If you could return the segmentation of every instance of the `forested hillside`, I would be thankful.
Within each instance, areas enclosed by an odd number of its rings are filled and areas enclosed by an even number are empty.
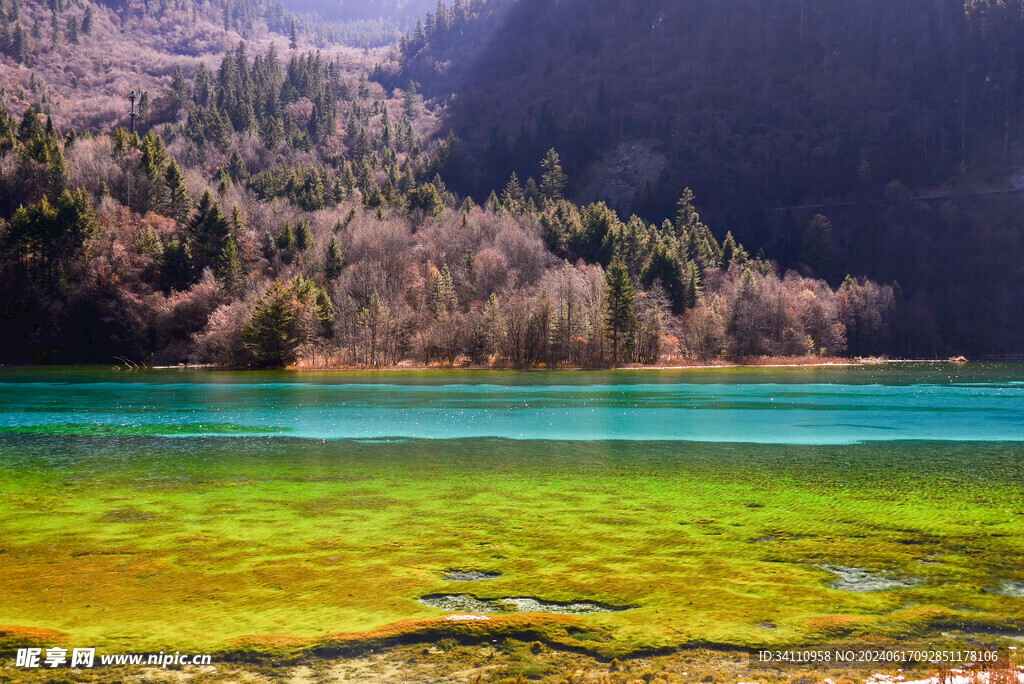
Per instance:
[[[922,314],[895,289],[850,279],[839,288],[791,274],[781,279],[766,257],[752,258],[730,234],[716,236],[695,211],[689,190],[681,188],[675,219],[658,224],[621,217],[603,203],[581,206],[563,199],[568,178],[554,149],[535,165],[536,182],[512,178],[481,207],[450,192],[437,172],[457,163],[459,145],[453,137],[431,144],[421,134],[437,127],[428,108],[414,89],[389,93],[318,53],[254,53],[241,42],[212,71],[201,62],[192,74],[176,69],[139,136],[116,127],[110,135],[62,129],[29,107],[19,117],[0,111],[0,179],[2,314],[9,332],[0,348],[3,361],[105,361],[118,357],[146,363],[196,361],[266,367],[296,362],[375,366],[405,361],[525,366],[655,363],[669,359],[896,352],[906,347]]]
[[[696,2],[672,13],[652,2],[533,4],[533,0],[464,0],[435,6],[390,53],[324,45],[324,36],[271,0],[108,4],[5,0],[0,143],[0,313],[8,333],[0,339],[0,362],[204,362],[245,366],[442,364],[594,366],[787,356],[922,355],[1013,349],[1020,332],[1020,240],[1009,195],[952,197],[937,179],[956,178],[990,191],[1000,163],[1010,168],[1017,152],[1015,95],[989,99],[986,120],[964,62],[976,20],[993,32],[1017,26],[1003,18],[943,17],[962,31],[919,38],[919,56],[902,46],[913,32],[877,27],[869,40],[892,45],[871,68],[854,59],[846,32],[833,39],[826,29],[844,17],[806,11],[792,35],[792,0],[753,17]],[[952,114],[939,106],[948,93],[882,87],[927,68],[921,78],[941,79],[928,51],[935,40],[954,50],[941,66],[974,99]],[[908,121],[932,104],[938,109],[921,138],[906,138]],[[635,44],[642,28],[675,32],[645,52]],[[137,134],[130,131],[126,94],[138,89]],[[1000,65],[1019,49],[1012,35],[990,59]],[[989,82],[1010,89],[1009,73],[992,69]],[[536,20],[549,22],[533,36],[512,38]],[[804,203],[801,209],[770,210],[777,203]]]
[[[464,141],[462,164],[448,169],[445,178],[453,188],[482,198],[514,170],[523,178],[550,147],[558,149],[571,179],[569,195],[582,201],[606,199],[619,210],[657,221],[672,215],[680,186],[691,186],[708,221],[762,247],[785,266],[838,283],[850,272],[895,281],[935,315],[937,337],[921,344],[921,353],[1019,351],[1024,340],[1024,312],[1016,294],[1024,285],[1019,262],[1024,246],[1019,226],[1023,199],[1009,179],[1024,165],[1021,124],[1024,51],[1022,3],[991,0],[865,0],[853,3],[800,0],[587,1],[492,0],[464,3],[469,20],[454,29],[454,9],[437,10],[403,40],[399,57],[381,72],[382,83],[419,82],[425,94],[447,102],[445,123]]]
[[[435,8],[437,0],[288,0],[284,3],[288,9],[297,12],[316,13],[330,20],[368,20],[384,18],[397,24],[411,23]]]

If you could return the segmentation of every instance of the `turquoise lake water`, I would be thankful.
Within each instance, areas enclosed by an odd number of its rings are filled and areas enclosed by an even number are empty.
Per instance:
[[[970,365],[916,364],[840,368],[593,372],[531,372],[248,373],[177,371],[120,372],[86,369],[0,369],[0,434],[131,434],[165,436],[277,436],[326,440],[503,438],[515,440],[721,442],[776,444],[834,445],[903,440],[1024,442],[1024,367],[1017,364]]]

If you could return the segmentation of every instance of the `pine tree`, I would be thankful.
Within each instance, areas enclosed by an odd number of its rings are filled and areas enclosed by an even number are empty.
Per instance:
[[[14,121],[6,109],[0,104],[0,154],[3,154],[12,149],[17,141]]]
[[[239,294],[244,288],[246,277],[239,255],[237,245],[234,238],[229,235],[221,252],[217,273],[217,278],[226,293],[233,295]]]
[[[439,318],[446,314],[457,313],[458,301],[452,277],[447,265],[432,275],[429,293],[431,312],[435,317]]]
[[[502,194],[502,204],[503,208],[513,213],[521,213],[525,207],[525,193],[516,173],[513,172]]]
[[[138,111],[138,120],[141,122],[148,120],[151,113],[151,100],[148,91],[143,91],[141,97],[139,98]]]
[[[171,86],[168,92],[168,99],[172,116],[176,116],[187,100],[189,95],[188,90],[188,85],[180,66],[176,66],[175,70],[172,76],[172,81]]]
[[[219,206],[213,199],[208,189],[202,197],[197,207],[196,212],[189,223],[189,232],[195,244],[195,254],[197,262],[200,266],[211,265],[221,253],[230,235],[229,223],[222,214]]]
[[[562,199],[568,179],[561,166],[559,155],[553,147],[548,152],[541,164],[543,171],[542,180],[540,190],[545,199],[552,201],[557,201]]]
[[[644,288],[649,290],[658,285],[663,289],[675,314],[680,316],[688,306],[693,306],[688,301],[687,290],[690,273],[688,264],[681,260],[674,240],[669,236],[663,236],[652,248],[650,257],[641,273],[640,281]]]
[[[301,254],[309,250],[313,244],[313,237],[309,221],[304,219],[297,223],[294,230],[294,243],[295,251]]]
[[[326,253],[324,270],[325,276],[328,280],[334,280],[339,277],[346,264],[344,252],[339,247],[336,237],[332,237]]]
[[[32,58],[29,39],[24,29],[19,22],[16,22],[11,35],[11,41],[10,54],[20,63],[26,65],[30,64]]]
[[[232,206],[231,226],[232,234],[236,236],[241,236],[245,234],[247,230],[242,218],[241,212],[237,204]]]
[[[85,35],[91,35],[93,24],[93,11],[91,5],[87,5],[83,17],[81,28],[81,33]]]
[[[61,30],[59,24],[57,13],[55,8],[51,10],[50,25],[50,41],[52,49],[56,49],[60,46]]]
[[[162,168],[167,159],[167,155],[159,138],[151,132],[143,139],[140,167],[146,178],[146,186],[142,194],[142,205],[138,208],[141,213],[152,211],[165,213],[170,200],[170,192],[162,173]]]
[[[605,281],[606,306],[605,317],[605,330],[612,343],[613,362],[617,364],[631,359],[635,340],[637,318],[634,310],[635,292],[629,277],[628,269],[617,253],[609,264]]]
[[[64,275],[70,262],[80,253],[86,242],[97,231],[98,223],[90,199],[83,189],[73,193],[65,190],[61,192],[55,204],[51,204],[45,195],[35,205],[18,207],[7,224],[8,240],[26,250],[31,256],[30,275],[47,288],[55,286]]]
[[[171,159],[168,164],[164,176],[164,180],[170,194],[169,199],[169,215],[175,219],[180,225],[184,225],[191,211],[191,201],[185,184],[183,175],[175,160]]]
[[[283,367],[294,360],[295,353],[300,343],[296,322],[298,303],[294,294],[280,280],[275,280],[269,289],[258,302],[254,310],[250,321],[242,330],[242,342],[253,352],[257,365]]]
[[[194,79],[193,92],[193,99],[196,104],[201,107],[205,107],[209,104],[212,91],[212,78],[210,73],[205,64],[201,62],[199,66]]]
[[[290,223],[286,221],[281,231],[276,240],[277,249],[288,252],[293,251],[295,243],[294,236]]]
[[[290,23],[289,39],[289,43],[290,49],[294,50],[298,50],[298,40],[296,23],[293,17]]]
[[[44,130],[33,107],[29,106],[24,113],[18,129],[18,139],[23,143],[27,143],[33,139],[44,134]]]
[[[195,268],[189,239],[173,236],[164,248],[162,270],[164,289],[181,291],[186,290],[195,280]]]
[[[404,107],[406,116],[410,119],[413,119],[419,108],[419,103],[418,84],[414,81],[410,81],[405,91],[404,98]]]
[[[233,149],[226,170],[229,176],[236,182],[243,182],[248,179],[249,175],[245,163],[237,149]]]
[[[67,18],[65,31],[65,35],[68,43],[73,45],[79,43],[78,30],[78,26],[76,17],[72,15]]]

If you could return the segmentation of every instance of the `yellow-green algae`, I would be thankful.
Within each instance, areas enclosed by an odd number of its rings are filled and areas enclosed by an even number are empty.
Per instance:
[[[1024,445],[912,442],[830,447],[668,443],[441,440],[388,443],[245,437],[175,439],[141,436],[82,436],[0,435],[0,587],[0,624],[58,630],[74,645],[133,651],[170,649],[202,652],[336,642],[341,634],[379,630],[399,621],[445,615],[416,601],[427,593],[470,593],[483,598],[531,596],[553,601],[588,600],[637,609],[567,618],[516,616],[516,629],[534,621],[541,636],[609,655],[698,643],[758,647],[852,638],[911,639],[953,628],[1007,631],[1024,629],[1024,600],[998,593],[1002,582],[1024,580]],[[864,593],[832,589],[836,576],[814,564],[856,567],[920,581],[915,587]],[[470,584],[445,581],[442,573],[453,568],[501,572],[494,580]]]

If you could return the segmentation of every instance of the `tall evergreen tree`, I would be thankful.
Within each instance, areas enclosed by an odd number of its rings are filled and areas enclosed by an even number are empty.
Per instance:
[[[180,66],[176,66],[175,70],[173,73],[171,86],[168,92],[168,99],[172,116],[176,116],[187,100],[189,96],[188,85]]]
[[[547,153],[541,165],[543,170],[542,180],[540,190],[546,200],[555,201],[562,199],[568,179],[562,168],[558,154],[553,147]]]
[[[609,264],[605,280],[606,309],[604,322],[606,332],[612,344],[612,359],[615,364],[631,361],[635,340],[637,317],[634,309],[635,291],[629,277],[628,268],[617,253]]]
[[[23,143],[27,143],[35,137],[43,135],[44,129],[33,107],[29,106],[25,111],[18,129],[18,139]]]
[[[242,330],[242,339],[245,346],[251,350],[258,365],[282,367],[292,362],[300,342],[298,331],[296,327],[297,309],[297,301],[295,295],[280,280],[275,280],[269,289],[258,302],[253,312],[251,320]]]
[[[221,252],[217,272],[217,278],[226,293],[233,295],[239,294],[244,288],[246,277],[234,237],[229,235]]]
[[[210,102],[212,90],[212,78],[209,70],[204,63],[200,62],[194,81],[193,88],[193,99],[196,104],[201,107],[206,107]]]
[[[458,308],[458,300],[450,270],[446,264],[440,270],[433,274],[431,278],[429,294],[429,302],[432,314],[436,317],[441,318],[445,313],[449,314],[456,313]]]
[[[13,119],[4,107],[0,104],[0,154],[3,154],[12,149],[17,142],[16,129]]]
[[[338,244],[336,237],[332,236],[326,252],[324,269],[325,277],[329,280],[334,280],[339,277],[346,264],[345,256]]]
[[[180,225],[184,225],[191,211],[191,201],[185,184],[183,175],[176,161],[171,159],[168,164],[164,176],[164,180],[170,194],[169,199],[169,215],[175,219]]]
[[[313,237],[309,220],[303,219],[296,224],[294,231],[294,244],[295,250],[299,253],[303,253],[309,250],[313,244]]]
[[[188,229],[194,243],[197,265],[201,267],[214,264],[215,260],[221,253],[230,234],[228,221],[222,214],[219,206],[213,199],[208,189],[202,197],[190,222]]]

